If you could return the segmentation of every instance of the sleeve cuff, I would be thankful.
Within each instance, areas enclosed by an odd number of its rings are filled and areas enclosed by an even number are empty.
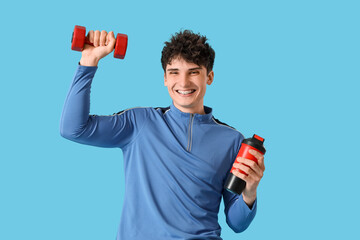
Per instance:
[[[247,209],[245,211],[248,213],[255,211],[257,207],[257,196],[251,208],[247,205],[243,199],[242,193],[239,198],[239,201],[241,201],[241,204],[243,208],[243,209]]]
[[[78,63],[78,68],[81,69],[79,68],[84,69],[95,69],[95,70],[99,67],[97,66],[86,66],[80,65],[80,60]]]
[[[93,73],[95,74],[96,70],[97,72],[98,66],[86,66],[80,65],[80,62],[78,62],[77,72],[78,70],[78,72],[89,73]]]

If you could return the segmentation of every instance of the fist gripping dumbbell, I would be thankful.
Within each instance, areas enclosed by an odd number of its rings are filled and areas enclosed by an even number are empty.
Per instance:
[[[81,51],[84,49],[84,45],[87,44],[93,46],[95,46],[89,40],[86,36],[86,29],[85,27],[76,25],[74,29],[71,42],[72,42],[71,49],[77,51]],[[116,39],[114,55],[115,58],[124,59],[126,53],[128,40],[128,36],[126,34],[122,34],[118,33],[116,37]]]

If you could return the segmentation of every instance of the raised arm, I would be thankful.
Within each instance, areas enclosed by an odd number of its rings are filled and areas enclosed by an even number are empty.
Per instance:
[[[86,45],[82,53],[82,57],[76,72],[65,102],[60,122],[60,133],[63,137],[73,141],[85,144],[103,147],[122,147],[131,141],[134,136],[136,136],[147,116],[146,109],[132,109],[107,116],[89,115],[90,107],[90,98],[91,84],[97,69],[97,65],[99,60],[108,54],[113,50],[115,42],[114,36],[112,32],[108,34],[103,30],[100,35],[99,31],[94,32],[90,30],[89,35],[89,39],[95,46]]]

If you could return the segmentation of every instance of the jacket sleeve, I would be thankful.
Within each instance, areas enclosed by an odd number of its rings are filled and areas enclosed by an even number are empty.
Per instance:
[[[60,122],[60,134],[65,138],[79,143],[102,147],[124,147],[135,138],[143,126],[148,114],[145,108],[138,108],[130,109],[111,115],[89,115],[90,107],[90,96],[91,84],[96,71],[98,67],[87,67],[79,65],[75,74],[66,99],[64,105]]]
[[[228,225],[234,232],[238,233],[242,232],[247,229],[250,224],[254,218],[256,214],[257,206],[257,198],[250,209],[244,201],[242,195],[238,195],[229,191],[224,189],[223,193],[224,205],[224,210],[226,218],[226,221]]]
[[[256,214],[257,206],[257,198],[250,209],[243,199],[243,196],[234,193],[224,188],[223,193],[224,206],[224,210],[226,218],[226,221],[228,225],[234,232],[239,233],[245,231],[248,227],[254,218]],[[223,186],[227,178],[230,173],[231,168],[243,141],[245,137],[240,133],[238,133],[236,139],[236,144],[233,145],[234,148],[232,152],[232,155],[227,173],[224,179]]]

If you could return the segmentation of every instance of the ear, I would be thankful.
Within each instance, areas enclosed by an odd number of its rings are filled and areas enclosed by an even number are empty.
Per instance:
[[[164,86],[168,86],[167,85],[166,72],[164,72]]]
[[[214,72],[212,71],[208,74],[207,79],[207,84],[210,85],[212,84],[214,77]]]

